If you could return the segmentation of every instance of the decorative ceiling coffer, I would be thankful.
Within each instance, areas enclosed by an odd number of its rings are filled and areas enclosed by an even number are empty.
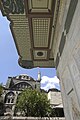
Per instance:
[[[52,28],[54,20],[55,6],[56,0],[1,0],[0,2],[0,6],[3,16],[7,16],[7,17],[10,22],[10,27],[13,37],[15,44],[19,57],[19,58],[18,62],[21,67],[26,68],[31,68],[39,66],[40,67],[54,67],[54,61],[52,49],[51,45],[52,43],[53,37],[53,32]]]

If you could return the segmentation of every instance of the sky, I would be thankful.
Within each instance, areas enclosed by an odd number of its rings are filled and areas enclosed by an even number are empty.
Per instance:
[[[59,81],[57,77],[56,76],[56,72],[55,68],[41,68],[25,69],[23,68],[18,65],[18,58],[19,58],[15,45],[11,32],[9,26],[10,22],[6,19],[8,18],[2,16],[1,11],[0,12],[0,83],[3,83],[5,85],[8,78],[9,77],[17,76],[18,75],[22,74],[26,74],[32,77],[36,80],[37,79],[38,69],[40,69],[42,79],[41,83],[41,87],[46,90],[50,89],[48,88],[54,88],[52,87],[60,89],[59,85]]]

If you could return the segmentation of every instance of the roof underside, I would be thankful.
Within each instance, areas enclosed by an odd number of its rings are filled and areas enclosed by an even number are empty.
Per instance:
[[[1,10],[4,16],[6,15],[7,17],[11,22],[10,26],[11,30],[14,40],[18,52],[19,58],[18,63],[19,61],[19,65],[25,68],[41,67],[54,67],[54,60],[52,50],[53,33],[54,17],[55,5],[56,1],[54,0],[12,0],[1,0]]]

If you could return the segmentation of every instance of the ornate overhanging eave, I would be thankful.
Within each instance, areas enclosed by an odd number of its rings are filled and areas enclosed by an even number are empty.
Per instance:
[[[1,0],[0,4],[3,15],[7,16],[7,17],[11,22],[10,26],[11,30],[14,40],[18,53],[19,57],[18,63],[19,61],[19,65],[25,68],[41,67],[54,67],[54,60],[53,56],[52,49],[53,33],[53,29],[54,15],[56,0]]]

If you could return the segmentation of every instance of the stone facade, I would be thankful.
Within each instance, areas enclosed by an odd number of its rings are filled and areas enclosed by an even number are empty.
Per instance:
[[[48,98],[50,101],[51,106],[53,107],[57,106],[58,108],[58,105],[63,107],[62,102],[61,92],[57,89],[55,88],[51,89],[49,89],[48,94]]]
[[[79,90],[80,84],[80,16],[80,1],[78,0],[61,0],[60,3],[59,12],[57,20],[55,33],[53,46],[54,60],[57,71],[57,76],[59,77],[60,81],[62,96],[63,101],[64,109],[66,120],[80,120],[80,88]]]
[[[8,77],[8,81],[7,82],[5,87],[4,85],[3,95],[2,93],[3,101],[4,111],[2,115],[1,113],[1,115],[0,120],[6,120],[10,119],[15,120],[19,119],[20,120],[27,120],[25,119],[33,120],[31,119],[36,120],[34,119],[45,120],[43,119],[47,120],[49,119],[54,120],[55,116],[56,118],[57,119],[64,120],[64,114],[63,109],[61,96],[61,92],[59,90],[55,89],[51,89],[47,92],[41,89],[40,88],[41,73],[39,71],[38,73],[38,79],[36,82],[34,79],[27,75],[21,75],[14,77]],[[50,118],[32,118],[34,117],[30,118],[32,117],[26,118],[28,117],[22,117],[19,111],[18,113],[17,110],[15,114],[15,107],[17,99],[19,95],[25,88],[28,88],[40,90],[40,91],[46,93],[44,94],[48,95],[48,100],[49,98],[51,106],[53,110],[53,112],[51,114],[52,117]],[[2,114],[2,108],[1,110],[0,108],[1,112]],[[54,112],[55,109],[55,114]],[[18,117],[13,117],[16,116]]]
[[[49,89],[48,94],[48,99],[50,100],[50,104],[53,110],[53,116],[60,117],[64,117],[64,114],[62,100],[61,93],[58,89],[54,88],[53,89]]]

